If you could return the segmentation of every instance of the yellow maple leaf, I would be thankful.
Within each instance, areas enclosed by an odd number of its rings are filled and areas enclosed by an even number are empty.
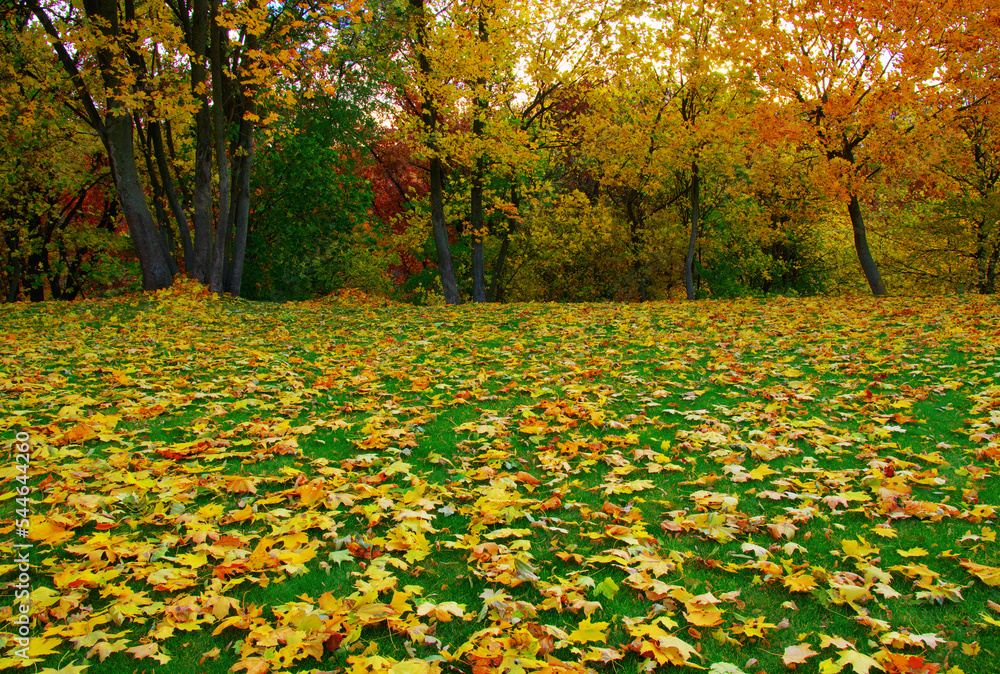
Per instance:
[[[884,672],[884,668],[874,659],[855,650],[846,650],[841,653],[838,663],[842,668],[848,664],[852,665],[855,674],[868,674],[872,667]]]
[[[35,658],[56,653],[56,646],[62,643],[62,639],[50,638],[40,638],[36,637],[31,639],[28,649],[28,654],[29,658]]]
[[[786,576],[783,580],[783,584],[793,592],[808,592],[817,586],[816,579],[810,574],[801,572],[791,576]]]
[[[148,643],[126,649],[126,652],[130,653],[137,659],[141,659],[150,658],[155,660],[161,664],[165,664],[171,660],[170,656],[159,651],[159,645],[155,642]]]
[[[101,662],[113,653],[121,651],[126,649],[127,639],[121,639],[116,641],[111,642],[103,640],[94,645],[87,653],[87,658],[91,658],[96,652]]]
[[[599,642],[606,643],[607,634],[605,633],[610,623],[604,622],[591,622],[589,618],[585,618],[578,626],[568,637],[569,641],[576,643]]]
[[[897,531],[889,526],[877,525],[869,530],[874,534],[884,538],[893,539],[897,538]]]
[[[417,609],[417,615],[422,616],[431,615],[437,620],[441,622],[450,622],[453,617],[464,618],[464,606],[458,604],[455,602],[451,601],[435,605],[429,602],[422,603]]]
[[[229,671],[234,672],[241,670],[245,670],[245,674],[267,674],[271,668],[268,661],[261,657],[250,657],[243,659],[239,662],[231,667]]]
[[[862,559],[870,555],[879,554],[879,548],[870,545],[863,537],[859,536],[857,541],[849,539],[843,540],[841,546],[845,553],[849,557],[855,557]]]
[[[1000,585],[1000,567],[992,567],[978,564],[968,561],[962,561],[959,565],[967,570],[971,574],[978,578],[987,585],[992,586],[996,586]]]
[[[715,626],[723,622],[722,615],[722,611],[713,607],[709,606],[698,607],[689,605],[689,610],[685,612],[686,619],[693,625],[701,627],[708,627]]]
[[[915,547],[908,550],[899,550],[897,551],[900,556],[908,558],[915,557],[921,557],[926,556],[930,553],[927,550],[919,547]]]
[[[1000,621],[993,618],[985,613],[981,613],[980,615],[985,622],[985,624],[988,624],[996,627],[1000,627]],[[984,623],[976,623],[980,625],[984,624]]]
[[[766,618],[759,617],[750,619],[738,627],[742,633],[749,637],[766,638],[766,631],[778,625],[767,622]]]
[[[830,658],[829,658],[820,662],[818,670],[819,674],[837,674],[844,668],[844,663],[836,663]]]
[[[780,472],[770,468],[767,464],[762,464],[748,473],[751,480],[762,480],[768,476],[779,473]]]

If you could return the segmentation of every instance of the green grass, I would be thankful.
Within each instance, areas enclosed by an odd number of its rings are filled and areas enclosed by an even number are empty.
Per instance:
[[[800,670],[841,665],[839,646],[820,647],[833,636],[891,672],[926,660],[943,671],[992,672],[999,647],[995,590],[961,563],[997,564],[998,462],[1000,313],[992,302],[977,299],[789,300],[612,305],[518,305],[419,309],[363,299],[270,305],[215,299],[183,284],[167,293],[109,301],[0,307],[0,431],[10,447],[18,430],[31,435],[32,643],[38,652],[27,662],[15,658],[12,626],[0,627],[1,665],[43,672],[78,665],[106,672],[373,671],[405,660],[406,671],[542,670],[582,666],[632,673],[672,660],[705,667],[728,662],[749,673],[786,671],[785,648],[807,644],[816,652]],[[15,581],[16,474],[13,459],[0,469],[2,581]],[[645,625],[684,642],[683,652],[641,635]],[[603,641],[586,641],[578,630],[590,623]],[[0,612],[14,605],[14,589],[7,587]],[[715,605],[717,625],[697,610]],[[141,658],[155,644],[161,656]],[[995,584],[998,571],[979,573]]]

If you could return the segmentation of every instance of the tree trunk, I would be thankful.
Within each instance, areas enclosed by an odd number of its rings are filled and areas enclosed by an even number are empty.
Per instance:
[[[485,268],[484,240],[486,235],[483,209],[483,187],[485,168],[485,159],[481,142],[485,131],[485,120],[488,104],[483,92],[486,85],[486,77],[478,77],[476,83],[479,89],[475,98],[474,115],[472,126],[473,140],[478,146],[476,150],[476,164],[472,183],[471,196],[470,228],[473,241],[472,253],[473,301],[477,303],[486,302]],[[489,41],[485,18],[483,14],[484,6],[479,4],[477,22],[479,42],[483,45]]]
[[[225,97],[222,64],[222,49],[223,33],[218,24],[218,12],[219,0],[212,0],[211,43],[211,66],[213,101],[213,125],[219,180],[219,207],[209,284],[210,290],[216,293],[223,293],[225,285],[225,268],[227,243],[230,233],[230,219],[229,215],[230,197],[230,165],[226,151],[226,123],[224,113]]]
[[[186,215],[178,197],[166,159],[160,126],[158,122],[148,124],[149,131],[152,141],[158,172],[163,183],[163,187],[168,203],[177,223],[184,256],[185,270],[191,269],[193,262],[193,248]]]
[[[694,266],[694,260],[699,229],[700,215],[700,177],[697,162],[692,162],[691,169],[692,173],[689,191],[689,209],[690,233],[688,249],[685,261],[685,285],[688,300],[695,300],[695,293],[693,272]]]
[[[487,295],[487,302],[498,302],[502,301],[502,292],[501,281],[509,247],[510,229],[504,232],[498,255],[494,261],[490,286]]]
[[[5,303],[12,303],[16,302],[18,297],[22,267],[22,259],[18,256],[19,240],[19,236],[17,231],[4,231],[4,238],[8,251],[8,286],[5,293]]]
[[[432,157],[429,162],[430,181],[429,194],[433,235],[438,259],[438,267],[445,301],[449,304],[459,304],[461,300],[455,276],[443,206],[443,168],[441,159],[438,153],[440,148],[434,137],[438,127],[437,113],[432,94],[426,85],[421,85],[421,115],[425,131],[429,134],[428,147]],[[425,79],[429,79],[434,73],[424,51],[427,47],[427,19],[425,13],[424,0],[409,0],[410,6],[418,15],[416,31],[420,72]]]
[[[646,277],[641,258],[641,234],[643,227],[642,205],[634,203],[641,198],[635,190],[626,201],[626,214],[629,222],[631,251],[633,259],[633,271],[637,292],[640,302],[646,302],[648,298]]]
[[[192,216],[194,227],[193,262],[187,273],[202,283],[209,283],[209,265],[211,257],[213,219],[212,206],[212,187],[211,183],[213,138],[212,121],[207,96],[205,59],[208,41],[208,0],[193,0],[190,43],[194,56],[191,61],[191,85],[199,104],[195,117],[195,150],[193,206]]]
[[[232,255],[227,286],[227,291],[234,297],[240,296],[243,269],[245,257],[250,205],[250,178],[254,148],[254,131],[253,122],[244,119],[241,123],[240,136],[240,146],[243,153],[239,157],[239,182],[237,188],[235,211],[235,217],[232,248]]]
[[[502,279],[509,248],[510,234],[516,230],[516,224],[513,218],[508,217],[507,222],[507,226],[504,232],[500,250],[494,262],[491,278],[491,283],[487,295],[487,302],[502,302]],[[511,187],[511,203],[519,212],[520,202],[517,192],[516,187]]]
[[[480,156],[478,160],[471,191],[470,231],[473,240],[472,255],[473,301],[477,303],[486,302],[484,241],[485,237],[485,228],[483,210],[483,160]],[[477,123],[477,121],[474,125],[474,134]]]
[[[116,191],[142,270],[144,290],[157,290],[172,285],[172,277],[164,253],[159,233],[145,198],[135,162],[132,118],[126,113],[118,114],[112,109],[105,118],[109,150],[112,160]]]
[[[483,185],[484,163],[483,157],[478,157],[471,190],[470,228],[473,243],[472,252],[473,300],[476,304],[486,302],[485,269],[485,255],[484,251],[485,227],[483,209]],[[473,133],[477,136],[482,133],[482,125],[478,118],[473,125]]]
[[[28,299],[33,303],[42,302],[45,298],[45,282],[46,272],[45,265],[47,252],[43,247],[42,251],[29,254],[27,262],[28,270],[31,276],[28,294]]]
[[[853,231],[855,247],[858,258],[873,295],[877,297],[888,295],[887,290],[878,268],[871,254],[867,240],[866,229],[859,201],[856,195],[851,195],[849,210]]]
[[[433,236],[438,257],[438,268],[441,279],[444,298],[447,303],[457,305],[461,301],[455,276],[443,206],[442,164],[438,157],[434,157],[430,162],[430,178],[429,195],[430,199]]]
[[[133,114],[134,127],[139,137],[140,145],[153,192],[153,201],[158,231],[163,249],[164,258],[172,276],[179,272],[174,255],[174,242],[168,219],[163,204],[165,194],[157,176],[157,172],[154,168],[151,134],[143,134],[140,116]]]

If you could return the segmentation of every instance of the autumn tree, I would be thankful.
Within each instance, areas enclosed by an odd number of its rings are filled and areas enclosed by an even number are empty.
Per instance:
[[[941,42],[942,58],[940,85],[929,92],[927,109],[935,124],[922,144],[923,152],[915,156],[945,180],[936,186],[930,177],[921,184],[940,206],[940,217],[934,222],[950,233],[962,233],[967,243],[954,252],[968,255],[973,262],[974,276],[972,283],[981,294],[995,293],[997,272],[1000,265],[1000,130],[996,124],[1000,103],[1000,87],[996,75],[997,60],[1000,56],[1000,25],[996,20],[996,9],[983,2],[966,2],[961,16],[962,30],[954,30]]]
[[[434,14],[422,1],[412,0],[414,12],[413,71],[419,108],[401,122],[427,158],[430,181],[429,197],[432,227],[446,301],[453,303],[460,300],[450,253],[444,199],[446,176],[463,185],[464,216],[456,222],[470,240],[473,301],[481,302],[494,295],[486,281],[486,241],[491,234],[502,239],[494,261],[493,279],[501,275],[513,222],[519,219],[517,203],[523,198],[518,186],[524,174],[532,174],[558,133],[552,123],[562,94],[603,67],[611,18],[623,10],[616,3],[550,2],[515,3],[504,0],[481,0],[449,4]]]
[[[745,164],[746,128],[750,96],[743,74],[728,63],[724,45],[717,35],[726,14],[709,2],[691,3],[658,3],[641,15],[623,22],[620,34],[628,36],[610,71],[607,82],[589,92],[589,113],[578,122],[577,131],[583,143],[582,150],[608,195],[628,222],[628,243],[637,297],[647,299],[648,268],[652,263],[644,241],[655,234],[649,228],[650,219],[668,207],[681,210],[678,224],[685,228],[684,282],[688,299],[695,299],[695,256],[703,226],[710,175],[719,189],[736,167]]]
[[[74,299],[86,285],[106,273],[120,239],[115,233],[118,212],[113,197],[109,170],[96,136],[58,102],[66,93],[59,73],[40,57],[49,51],[43,31],[24,14],[5,14],[0,36],[0,183],[0,258],[3,301],[12,302],[21,297],[35,301],[46,299]]]
[[[934,85],[936,70],[941,64],[941,41],[956,30],[954,6],[938,7],[924,3],[882,4],[840,0],[798,0],[791,2],[746,5],[740,9],[745,21],[762,29],[735,34],[734,41],[741,43],[745,59],[754,62],[762,84],[789,107],[808,133],[806,141],[825,166],[824,189],[847,207],[856,255],[872,293],[878,297],[888,292],[869,244],[864,205],[872,189],[905,163],[907,135],[918,120],[913,113],[920,107],[923,93]]]
[[[71,109],[96,131],[107,152],[117,195],[142,268],[145,289],[167,287],[173,280],[167,226],[158,226],[147,200],[146,188],[167,202],[183,247],[186,272],[217,291],[239,295],[243,271],[251,194],[251,175],[258,129],[273,120],[271,107],[293,104],[288,90],[279,91],[278,82],[313,64],[325,51],[330,31],[340,29],[339,19],[358,8],[319,2],[311,7],[292,2],[266,3],[255,0],[173,0],[163,3],[122,0],[86,0],[81,7],[39,0],[26,0],[26,5],[50,38],[53,51],[75,91]],[[193,158],[179,157],[181,129],[193,134]],[[136,161],[137,150],[145,151],[145,175]],[[192,180],[181,170],[181,166],[192,166]]]

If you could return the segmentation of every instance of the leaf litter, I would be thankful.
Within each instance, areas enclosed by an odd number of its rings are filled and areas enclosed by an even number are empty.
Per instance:
[[[997,467],[1000,456],[997,308],[978,299],[811,299],[627,305],[509,305],[418,309],[352,293],[301,304],[261,305],[218,298],[184,282],[154,295],[121,300],[3,307],[0,428],[9,448],[17,431],[31,435],[30,502],[19,501],[14,460],[0,468],[3,558],[13,560],[17,521],[27,513],[32,550],[31,645],[27,660],[17,654],[13,600],[1,607],[0,666],[68,673],[96,665],[184,672],[193,647],[204,671],[552,672],[692,666],[716,671],[985,672],[998,651]],[[2,562],[0,570],[12,599],[17,564]]]

